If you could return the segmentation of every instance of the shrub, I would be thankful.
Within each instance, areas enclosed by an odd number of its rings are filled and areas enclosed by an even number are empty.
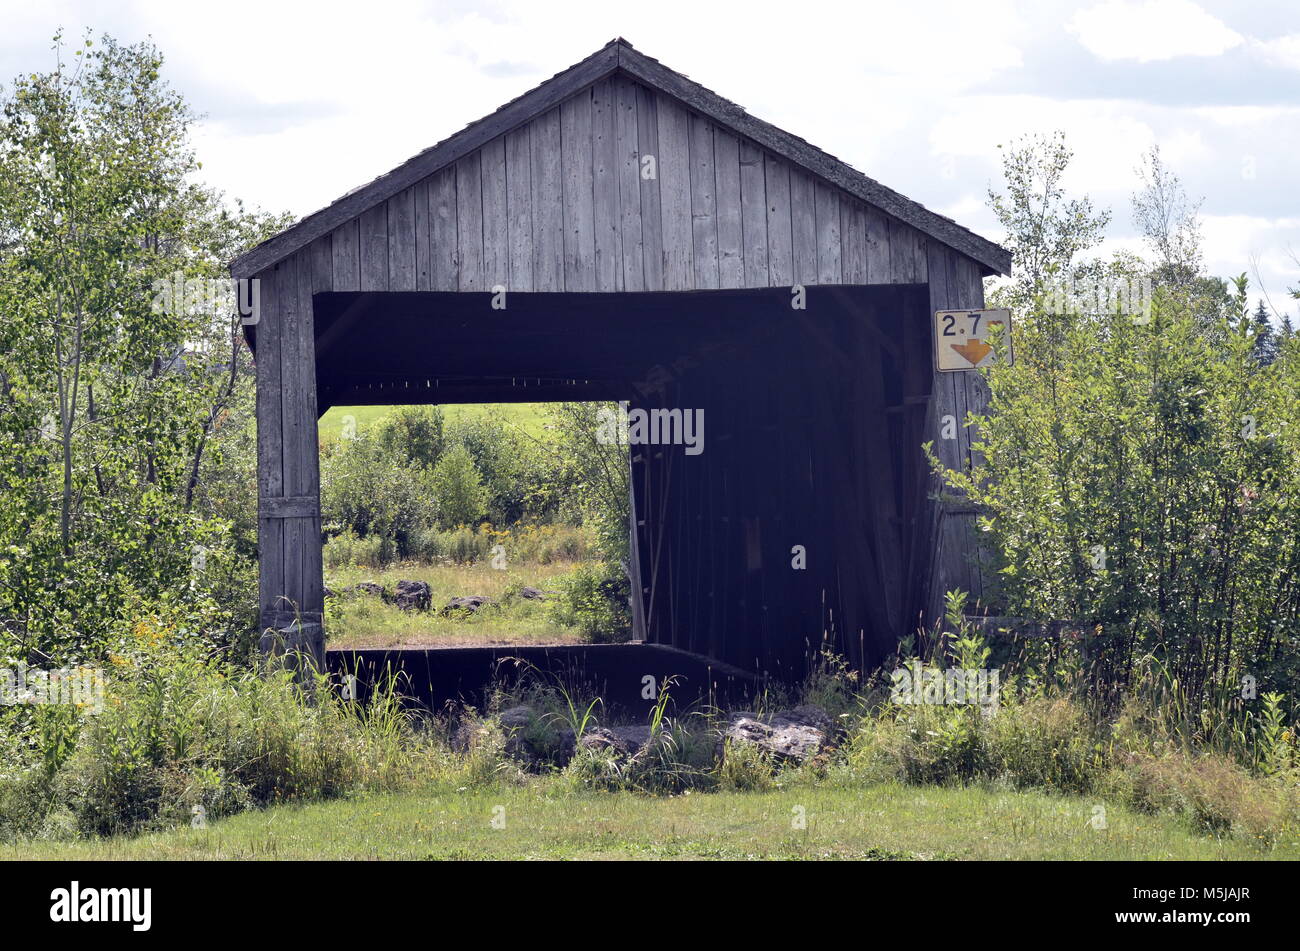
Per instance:
[[[253,806],[328,797],[359,788],[389,788],[413,775],[416,759],[425,748],[400,710],[393,683],[378,690],[366,708],[340,698],[322,677],[308,690],[298,689],[290,671],[255,672],[207,660],[195,647],[157,638],[148,625],[142,625],[138,638],[109,686],[102,713],[82,719],[74,744],[58,764],[31,763],[21,776],[0,786],[0,827],[31,834],[53,823],[82,834],[124,833],[185,821],[198,809],[210,819]]]
[[[570,562],[587,560],[592,549],[592,533],[589,527],[563,524],[550,524],[544,525],[531,524],[504,530],[489,531],[491,542],[502,546],[510,563],[549,565],[558,562]]]
[[[553,615],[558,623],[571,627],[576,627],[585,638],[594,643],[623,642],[630,637],[629,581],[624,572],[603,564],[583,564],[564,581],[561,597],[552,602]]]
[[[732,791],[747,792],[766,791],[774,787],[776,771],[774,764],[756,745],[749,743],[732,743],[728,740],[724,745],[723,755],[718,768],[718,781],[721,789]]]
[[[382,537],[372,535],[365,538],[358,538],[350,528],[328,540],[323,550],[323,561],[326,568],[335,569],[350,566],[363,566],[377,569],[385,566],[391,558],[391,544],[387,545]]]
[[[445,450],[444,417],[441,408],[434,406],[402,406],[384,419],[378,430],[377,436],[382,455],[422,469],[429,469],[436,465]]]
[[[1297,819],[1296,789],[1292,786],[1255,778],[1225,756],[1213,753],[1195,754],[1179,752],[1155,756],[1129,753],[1107,777],[1107,791],[1140,811],[1184,816],[1196,831],[1213,834],[1235,833],[1255,838],[1270,839],[1287,827],[1294,827]]]
[[[1064,697],[1037,696],[1018,701],[1007,691],[999,708],[985,723],[989,767],[993,775],[1007,780],[1018,788],[1036,787],[1080,793],[1091,789],[1104,762],[1102,743],[1096,741],[1094,728],[1083,707]]]
[[[487,534],[477,533],[469,526],[461,526],[455,529],[437,534],[436,542],[440,555],[458,564],[473,564],[487,557],[490,543]]]
[[[324,522],[334,536],[349,531],[361,539],[379,538],[378,560],[382,564],[409,556],[412,541],[416,534],[435,522],[437,513],[434,484],[427,469],[394,457],[384,450],[382,439],[367,434],[343,443],[322,460],[322,507]]]
[[[444,529],[478,522],[487,511],[487,495],[482,483],[482,479],[469,452],[462,446],[457,446],[444,454],[432,470],[431,485],[437,501],[437,523]]]

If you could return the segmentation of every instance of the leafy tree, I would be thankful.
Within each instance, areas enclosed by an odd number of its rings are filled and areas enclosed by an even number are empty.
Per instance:
[[[1177,175],[1165,166],[1158,145],[1154,145],[1144,156],[1138,171],[1141,187],[1132,195],[1133,219],[1154,257],[1154,269],[1161,283],[1185,286],[1196,280],[1201,273],[1201,238],[1198,214],[1201,202],[1189,200]]]
[[[1166,287],[1158,288],[1149,325],[1121,316],[1026,311],[1017,322],[1016,363],[997,365],[987,374],[992,396],[987,415],[975,416],[983,462],[972,474],[950,472],[947,479],[980,506],[1003,611],[1032,617],[1077,619],[1099,626],[1089,652],[1102,682],[1125,682],[1139,656],[1153,653],[1190,691],[1232,691],[1246,674],[1284,685],[1300,671],[1300,645],[1295,635],[1300,612],[1300,352],[1290,343],[1273,363],[1262,366],[1256,358],[1257,329],[1249,314],[1244,276],[1237,282],[1234,311],[1224,316],[1214,338],[1201,333],[1189,300]]]
[[[562,480],[566,487],[564,512],[570,520],[594,526],[601,562],[575,574],[558,609],[562,622],[577,625],[590,638],[619,641],[630,636],[631,623],[630,608],[632,594],[629,579],[630,469],[627,446],[601,441],[601,409],[612,410],[613,404],[588,402],[556,404],[551,410],[551,421],[557,435],[556,455],[563,465]]]
[[[1267,365],[1273,363],[1277,358],[1280,352],[1280,345],[1277,333],[1273,330],[1268,309],[1261,298],[1253,315],[1255,335],[1255,343],[1254,350],[1255,358],[1259,363]]]
[[[434,524],[437,516],[437,486],[430,469],[394,456],[381,431],[372,431],[346,441],[326,458],[322,467],[322,508],[325,531],[335,534],[349,530],[360,538],[377,537],[382,540],[380,555],[382,561],[409,556],[418,534]]]
[[[379,435],[380,445],[385,455],[425,468],[432,468],[439,460],[445,447],[443,411],[437,406],[407,406],[399,409],[383,422]]]
[[[103,649],[106,637],[145,602],[205,603],[212,571],[229,549],[228,526],[213,518],[199,492],[207,447],[238,388],[241,360],[234,316],[209,289],[232,250],[255,238],[266,219],[222,207],[220,197],[190,181],[199,166],[187,142],[192,116],[182,97],[161,78],[162,59],[152,45],[87,40],[72,52],[55,36],[53,71],[18,77],[0,100],[0,304],[7,317],[0,331],[0,655],[77,660]],[[159,289],[186,288],[178,297]]]
[[[463,446],[458,445],[443,455],[432,471],[432,487],[436,498],[439,524],[445,529],[474,524],[480,520],[485,513],[487,498],[480,475],[468,450]]]
[[[989,190],[989,204],[1006,234],[1003,244],[1014,253],[1014,284],[1003,291],[1003,300],[1011,306],[1026,305],[1050,278],[1070,276],[1082,253],[1099,245],[1111,218],[1108,211],[1095,212],[1089,198],[1067,199],[1063,182],[1073,154],[1066,144],[1063,132],[1056,132],[1049,136],[1034,135],[1017,141],[1002,156],[1006,193]]]

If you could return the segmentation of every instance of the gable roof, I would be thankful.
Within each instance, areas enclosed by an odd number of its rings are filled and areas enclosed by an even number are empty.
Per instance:
[[[235,259],[230,268],[234,277],[250,277],[287,257],[308,244],[506,132],[546,112],[593,83],[618,71],[638,82],[680,100],[687,107],[814,174],[980,263],[985,274],[1010,274],[1011,252],[866,176],[844,162],[789,133],[750,115],[741,107],[634,49],[628,42],[618,37],[590,56],[374,180],[350,192]]]

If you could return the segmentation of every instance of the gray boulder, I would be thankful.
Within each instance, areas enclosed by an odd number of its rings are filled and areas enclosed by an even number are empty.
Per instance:
[[[387,601],[389,596],[383,586],[378,583],[366,580],[358,583],[349,590],[361,594],[365,594],[381,598],[381,599]]]
[[[507,736],[505,750],[508,755],[530,767],[566,764],[573,754],[575,748],[574,735],[572,730],[541,719],[533,709],[525,704],[505,709],[496,717]]]
[[[430,587],[426,582],[405,580],[398,580],[393,600],[398,608],[405,611],[418,610],[428,610],[431,605],[432,592]]]
[[[806,704],[791,709],[778,712],[771,719],[771,725],[775,727],[798,726],[813,728],[823,733],[829,740],[842,730],[842,725],[833,719],[826,711],[814,705]]]
[[[483,596],[473,595],[475,596],[457,597],[452,597],[442,611],[445,616],[458,611],[464,611],[468,613],[477,613],[483,606],[497,603],[493,599]]]
[[[811,708],[803,713],[795,711],[782,711],[766,722],[750,712],[733,713],[719,740],[723,756],[727,745],[752,745],[778,762],[800,764],[813,755],[827,743],[830,733],[823,727],[831,724],[830,718],[822,711],[820,720],[810,712],[818,708]]]

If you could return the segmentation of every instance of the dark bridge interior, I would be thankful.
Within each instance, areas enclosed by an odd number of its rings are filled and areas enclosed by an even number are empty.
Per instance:
[[[783,678],[798,678],[824,639],[858,666],[870,666],[889,653],[921,609],[931,554],[929,526],[920,524],[928,473],[921,452],[932,375],[926,285],[808,286],[804,309],[793,308],[790,288],[659,293],[517,293],[355,292],[314,295],[318,412],[332,405],[590,400],[629,400],[630,408],[704,410],[703,452],[689,456],[681,445],[631,445],[635,545],[631,570],[638,637]]]

